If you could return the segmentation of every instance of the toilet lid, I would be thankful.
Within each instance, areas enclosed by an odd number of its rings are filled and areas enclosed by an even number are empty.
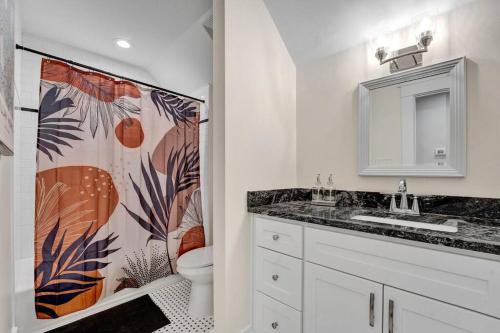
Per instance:
[[[182,256],[178,258],[177,263],[177,267],[188,268],[199,268],[203,267],[212,266],[213,264],[212,246],[207,246],[209,247],[198,248],[185,253]]]

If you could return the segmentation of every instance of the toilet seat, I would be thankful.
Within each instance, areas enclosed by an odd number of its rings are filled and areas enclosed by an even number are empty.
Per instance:
[[[207,246],[209,247],[198,248],[185,253],[177,259],[177,267],[182,269],[186,269],[201,268],[206,267],[213,266],[213,251],[212,246]]]

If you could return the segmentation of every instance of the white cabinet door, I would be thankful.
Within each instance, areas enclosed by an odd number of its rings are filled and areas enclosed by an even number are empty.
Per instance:
[[[304,306],[303,311],[304,317],[304,332],[311,333],[382,333],[382,319],[383,285],[310,263],[305,263],[305,275]]]
[[[384,286],[384,333],[487,333],[500,332],[500,320],[468,310],[396,289]]]

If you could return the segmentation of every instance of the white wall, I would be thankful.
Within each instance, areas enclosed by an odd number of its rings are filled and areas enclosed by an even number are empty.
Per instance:
[[[13,293],[14,289],[13,232],[13,201],[13,165],[14,157],[0,156],[0,254],[0,333],[10,333],[14,320],[13,308],[14,310],[14,300]],[[14,105],[8,106],[13,108],[19,106],[18,84],[20,79],[20,73],[17,58],[18,54],[16,52],[15,57],[15,67],[14,78],[15,82],[12,82],[15,88]],[[15,43],[21,42],[21,27],[17,5],[15,2],[15,16],[14,20],[15,28]]]
[[[500,168],[499,132],[500,114],[499,110],[500,100],[500,45],[499,41],[500,21],[500,0],[478,0],[439,17],[436,35],[429,52],[424,54],[424,65],[464,56],[468,57],[467,66],[468,85],[467,92],[468,105],[467,154],[468,171],[467,177],[459,179],[429,178],[409,178],[409,188],[411,192],[490,197],[500,197],[500,178],[497,173]],[[396,189],[398,179],[394,177],[361,177],[357,175],[357,83],[388,74],[388,66],[379,66],[368,45],[360,45],[337,54],[311,63],[301,64],[297,68],[297,169],[299,186],[311,186],[316,173],[326,174],[333,172],[336,176],[337,188],[355,190],[391,191]],[[407,30],[400,32],[404,40],[402,47],[414,40]]]
[[[157,56],[152,58],[154,62],[146,67],[159,83],[163,87],[182,93],[188,94],[199,87],[206,85],[212,81],[212,40],[202,25],[212,14],[210,10],[196,21],[192,26],[177,37],[165,51],[159,50]]]
[[[214,270],[214,321],[217,332],[225,332],[227,319],[226,300],[227,295],[225,283],[226,281],[226,234],[225,177],[225,124],[225,0],[213,0],[213,76],[213,106],[210,120],[212,128],[212,168],[211,173],[212,177],[213,221],[213,248]]]
[[[12,324],[12,285],[13,280],[12,267],[12,252],[11,248],[12,242],[11,226],[12,202],[12,157],[0,156],[0,187],[2,190],[0,197],[0,219],[1,223],[0,228],[0,265],[2,268],[0,276],[0,332],[3,333],[9,332]]]
[[[224,148],[214,147],[224,158],[214,156],[214,169],[223,163],[225,174],[214,174],[214,189],[214,231],[215,245],[224,247],[224,252],[216,251],[215,265],[223,265],[215,268],[216,294],[216,332],[237,333],[250,324],[251,285],[250,254],[250,223],[246,209],[246,192],[250,190],[280,188],[294,186],[296,182],[296,121],[295,98],[296,76],[295,66],[263,1],[234,0],[225,2],[225,61],[224,74],[225,86],[215,85],[215,91],[224,87],[224,110],[217,109],[220,104],[214,105],[214,113],[224,112],[224,120],[216,116],[213,136],[224,122]],[[225,286],[225,299],[221,300],[217,292]],[[219,45],[215,43],[214,49],[218,58]],[[223,144],[214,137],[216,145]],[[222,220],[215,216],[221,212]]]

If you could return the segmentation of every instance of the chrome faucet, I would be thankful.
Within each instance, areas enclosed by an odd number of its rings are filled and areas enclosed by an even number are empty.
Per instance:
[[[407,186],[406,179],[401,179],[399,183],[398,192],[401,196],[400,206],[398,209],[396,202],[396,194],[392,194],[391,198],[390,209],[390,213],[408,214],[413,215],[420,215],[418,202],[418,198],[415,194],[413,197],[412,209],[408,209]]]

